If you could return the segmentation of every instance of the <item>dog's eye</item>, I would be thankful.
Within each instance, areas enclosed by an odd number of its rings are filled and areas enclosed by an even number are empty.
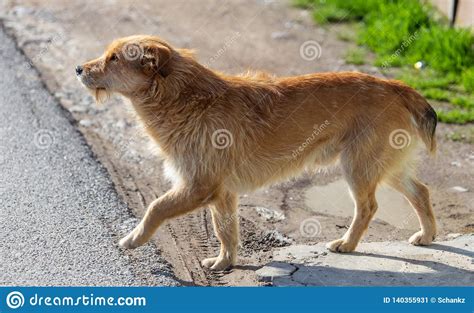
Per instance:
[[[118,61],[118,57],[115,53],[111,55],[110,60],[116,62],[114,61]]]

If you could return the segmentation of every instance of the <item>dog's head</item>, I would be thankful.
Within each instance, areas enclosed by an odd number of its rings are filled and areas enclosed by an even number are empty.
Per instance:
[[[109,45],[103,55],[82,65],[76,66],[76,74],[78,78],[95,96],[97,101],[101,101],[111,93],[117,92],[127,96],[130,96],[142,90],[149,88],[150,84],[154,82],[158,79],[164,79],[171,73],[171,59],[174,52],[172,48],[159,38],[150,36],[132,36],[116,40]]]

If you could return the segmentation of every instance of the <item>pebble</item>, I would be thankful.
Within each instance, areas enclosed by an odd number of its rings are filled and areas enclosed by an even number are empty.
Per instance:
[[[469,189],[459,186],[455,186],[450,188],[449,187],[449,191],[457,193],[461,193],[469,191],[467,190]]]
[[[61,98],[60,97],[60,102],[62,106],[68,108],[73,106],[73,101],[69,99]]]
[[[446,235],[446,238],[449,239],[454,239],[463,235],[459,233],[450,233]]]
[[[300,10],[300,15],[303,17],[308,17],[310,14],[309,10],[302,10],[301,12]]]
[[[272,32],[271,37],[271,38],[276,40],[283,39],[287,39],[291,37],[290,33],[283,31],[281,32]]]
[[[15,15],[19,17],[22,17],[28,15],[30,15],[35,12],[34,11],[33,9],[21,6],[15,6],[11,11],[13,15]]]
[[[91,120],[85,119],[84,120],[80,120],[79,123],[81,126],[85,127],[89,127],[93,125],[93,122]]]
[[[290,276],[294,272],[295,272],[297,268],[291,264],[282,262],[272,262],[256,271],[256,274],[259,280],[259,281],[268,282],[272,281],[274,277],[279,277]]]
[[[83,113],[87,112],[87,107],[82,106],[78,105],[75,105],[69,108],[70,111],[76,113]]]
[[[118,120],[120,121],[116,122],[115,126],[120,129],[124,129],[126,125],[126,123],[122,120]]]
[[[270,209],[268,209],[264,207],[256,207],[256,212],[267,221],[281,221],[285,219],[285,215],[283,213]]]

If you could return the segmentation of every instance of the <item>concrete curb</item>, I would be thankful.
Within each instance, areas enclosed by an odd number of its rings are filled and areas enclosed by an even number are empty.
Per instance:
[[[404,242],[377,242],[360,244],[356,252],[348,254],[340,254],[328,252],[323,243],[312,246],[308,245],[298,245],[281,248],[274,252],[274,261],[257,271],[260,281],[270,282],[274,286],[420,286],[472,286],[474,282],[474,234],[461,236],[450,241],[437,242],[428,247],[417,247]]]

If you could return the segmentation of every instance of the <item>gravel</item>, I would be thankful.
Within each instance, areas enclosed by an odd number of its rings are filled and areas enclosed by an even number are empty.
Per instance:
[[[30,68],[26,59],[17,50],[13,41],[0,30],[0,171],[0,285],[166,285],[178,285],[172,276],[170,268],[151,244],[133,251],[120,250],[117,244],[119,238],[134,226],[123,222],[133,219],[127,207],[117,195],[107,172],[95,159],[92,152],[63,109],[45,89],[35,70]]]

